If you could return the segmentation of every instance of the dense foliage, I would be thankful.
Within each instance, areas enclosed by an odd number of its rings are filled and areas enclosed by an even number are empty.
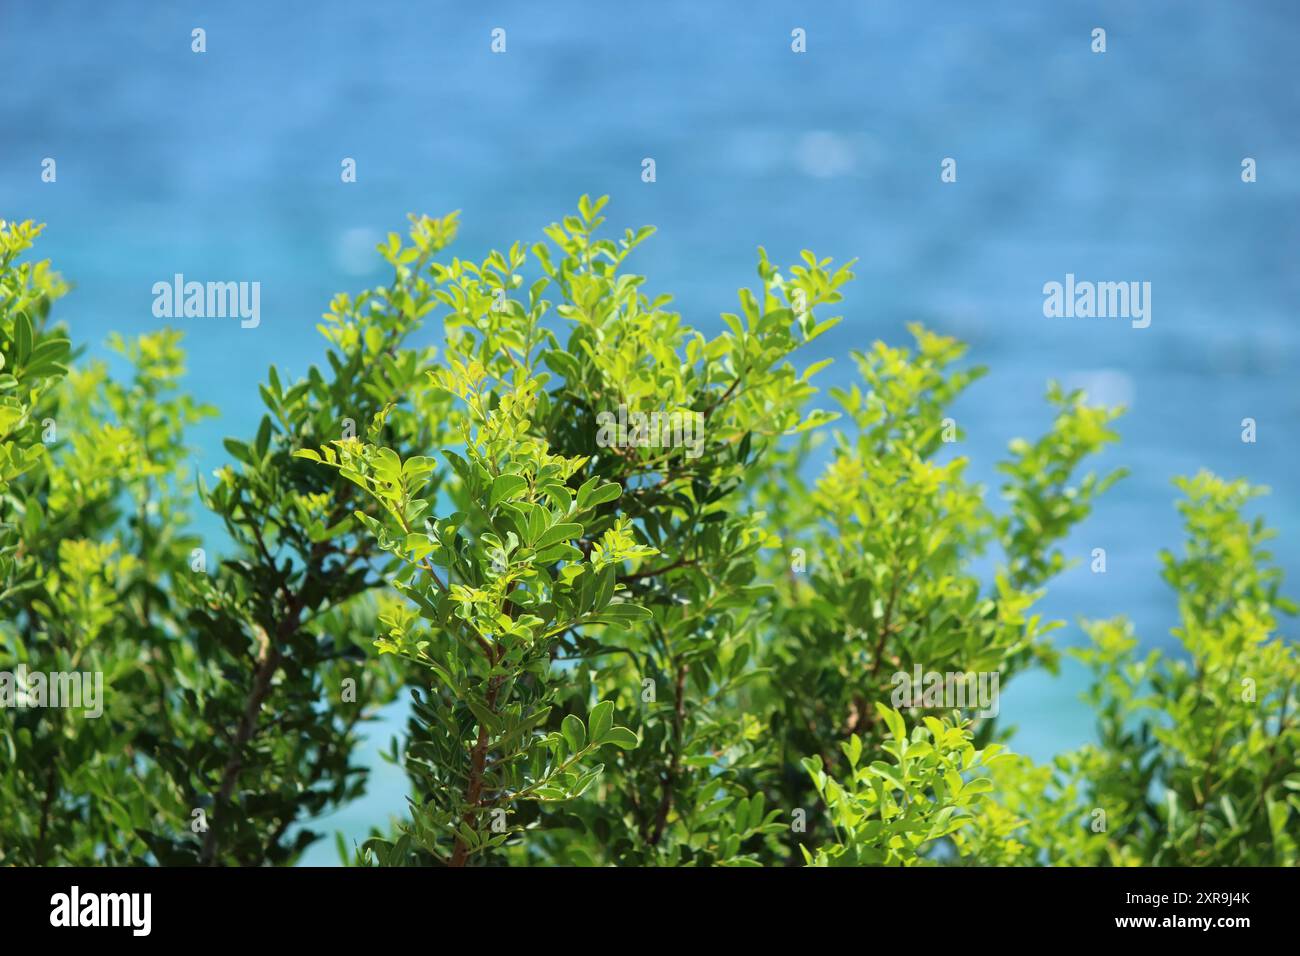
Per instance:
[[[360,722],[403,694],[410,698],[409,730],[393,754],[410,777],[408,804],[344,857],[360,865],[1295,864],[1300,857],[1296,647],[1279,636],[1277,615],[1294,613],[1265,547],[1270,532],[1244,512],[1259,489],[1204,473],[1179,481],[1188,542],[1162,559],[1178,602],[1180,655],[1139,654],[1132,626],[1122,619],[1087,624],[1099,740],[1044,767],[1015,755],[975,682],[1059,664],[1047,635],[1062,625],[1035,610],[1048,582],[1070,562],[1064,541],[1121,472],[1090,473],[1085,461],[1115,440],[1113,410],[1049,386],[1054,422],[1042,437],[1011,442],[998,507],[969,479],[950,403],[980,378],[957,341],[913,326],[914,344],[855,353],[859,384],[829,391],[835,410],[815,409],[817,362],[802,361],[803,349],[830,328],[852,268],[810,254],[779,270],[760,248],[756,281],[712,337],[692,327],[624,264],[653,229],[600,239],[603,202],[586,199],[540,242],[472,262],[440,255],[456,234],[457,218],[413,217],[408,242],[393,233],[379,250],[394,270],[390,285],[333,300],[321,326],[327,363],[290,382],[273,366],[260,392],[266,411],[255,436],[225,442],[231,461],[210,481],[194,480],[185,429],[213,413],[180,391],[184,354],[173,330],[112,343],[134,372],[118,382],[101,362],[77,362],[66,331],[49,317],[66,286],[47,264],[20,262],[40,228],[5,223],[0,243],[0,671],[102,673],[103,712],[17,705],[12,674],[0,716],[0,863],[286,864],[316,837],[310,822],[360,794],[366,774],[354,761]],[[955,674],[963,699],[897,696],[900,674]],[[201,506],[221,520],[227,540],[201,542],[189,514]],[[411,345],[412,333],[430,321],[446,330],[441,350]]]

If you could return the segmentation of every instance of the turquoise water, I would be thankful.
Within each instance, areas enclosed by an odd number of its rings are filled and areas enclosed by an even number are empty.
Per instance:
[[[194,394],[222,409],[221,420],[197,433],[205,471],[222,463],[221,435],[252,433],[260,416],[256,387],[271,362],[298,374],[324,354],[314,327],[331,294],[384,280],[373,243],[412,212],[464,211],[458,254],[472,257],[516,239],[533,241],[584,192],[610,194],[612,227],[655,223],[660,233],[634,260],[656,291],[673,291],[687,320],[711,330],[753,276],[755,245],[788,263],[804,248],[859,263],[840,326],[816,350],[837,359],[822,384],[848,381],[847,353],[878,338],[900,344],[912,319],[972,342],[972,357],[992,370],[956,407],[976,476],[996,485],[993,463],[1010,439],[1047,426],[1042,390],[1050,377],[1130,405],[1121,445],[1100,464],[1133,469],[1067,546],[1078,557],[1105,546],[1109,573],[1095,576],[1082,564],[1056,582],[1045,609],[1072,622],[1057,641],[1079,642],[1078,618],[1131,614],[1148,646],[1169,647],[1174,605],[1158,578],[1157,549],[1179,541],[1169,477],[1204,467],[1273,486],[1263,510],[1282,534],[1275,550],[1294,585],[1300,573],[1298,481],[1300,431],[1298,238],[1300,94],[1292,64],[1300,8],[1285,2],[910,3],[903,0],[817,5],[753,2],[413,4],[227,2],[211,12],[176,4],[0,4],[0,217],[46,220],[42,249],[78,287],[59,309],[81,341],[154,329],[151,286],[180,272],[193,279],[261,281],[262,325],[242,331],[233,320],[185,319]],[[1023,677],[1003,691],[1003,719],[1020,727],[1015,747],[1040,759],[1091,736],[1078,670]],[[1044,319],[1042,285],[1070,273],[1087,280],[1152,282],[1152,325],[1140,330],[1119,319]],[[403,775],[380,764],[368,797],[326,823],[355,836],[402,805]],[[342,158],[357,159],[358,182],[340,183]],[[940,183],[942,158],[957,159],[957,183]],[[208,53],[190,52],[192,28],[206,28]],[[1258,442],[1240,442],[1242,418],[1258,420]],[[490,30],[506,29],[507,53],[490,53]],[[1107,29],[1107,53],[1090,52],[1092,28]],[[376,728],[376,747],[401,726],[394,715]],[[1241,182],[1242,157],[1258,161],[1258,182]],[[790,52],[793,28],[807,30],[807,54]],[[322,841],[307,862],[333,862],[332,842]],[[40,182],[43,158],[57,159],[57,182]],[[641,182],[642,158],[656,159],[657,182]]]

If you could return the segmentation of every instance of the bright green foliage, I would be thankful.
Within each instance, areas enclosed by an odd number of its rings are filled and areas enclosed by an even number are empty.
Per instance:
[[[182,568],[194,541],[179,530],[187,520],[171,483],[184,465],[183,427],[206,413],[187,398],[170,395],[181,370],[175,333],[158,333],[130,347],[117,343],[137,370],[130,387],[110,381],[99,364],[67,376],[68,339],[62,329],[48,323],[49,306],[65,289],[47,267],[16,264],[15,256],[39,230],[13,225],[4,231],[3,289],[4,365],[19,385],[6,381],[5,400],[16,399],[23,410],[5,440],[7,460],[23,466],[8,471],[2,495],[4,584],[0,591],[0,660],[6,670],[100,673],[103,686],[96,706],[11,709],[22,690],[7,673],[0,729],[0,859],[15,863],[129,861],[146,851],[138,832],[166,816],[184,828],[189,813],[157,766],[142,755],[166,724],[177,677],[165,665],[168,644],[163,629],[174,613],[162,579]]]
[[[52,303],[67,292],[60,275],[50,270],[48,260],[33,264],[17,262],[43,229],[29,222],[9,223],[0,220],[0,495],[8,495],[11,481],[36,467],[47,449],[41,439],[42,429],[33,412],[41,401],[66,374],[70,350],[69,340],[58,330],[45,331],[44,325]],[[4,577],[4,596],[25,579],[22,556],[15,554],[16,540],[11,527],[6,525],[0,532],[0,571]]]
[[[395,650],[434,670],[434,694],[418,706],[408,761],[419,794],[409,843],[437,857],[463,863],[474,850],[495,850],[520,826],[544,831],[512,846],[540,859],[566,862],[741,861],[740,842],[775,828],[774,819],[733,780],[738,769],[752,763],[757,721],[717,705],[755,672],[745,669],[754,647],[755,556],[766,536],[758,517],[742,511],[743,479],[759,452],[785,433],[817,423],[798,412],[812,389],[784,357],[831,325],[791,311],[788,298],[808,307],[835,302],[848,275],[810,257],[784,281],[762,256],[760,293],[741,293],[742,316],[725,316],[729,331],[709,340],[641,290],[643,278],[617,272],[629,252],[651,232],[627,233],[620,243],[593,238],[603,203],[583,201],[579,214],[546,231],[553,244],[532,247],[542,275],[527,287],[527,305],[506,294],[523,286],[524,253],[518,245],[477,265],[457,261],[429,271],[448,310],[448,367],[430,378],[432,388],[456,401],[461,451],[442,449],[453,473],[450,516],[426,519],[430,496],[423,488],[433,460],[400,461],[386,449],[342,443],[322,456],[387,504],[390,520],[371,529],[406,565],[393,584],[436,629],[406,611],[392,614],[381,650]],[[603,800],[559,805],[597,779],[566,767],[564,752],[546,754],[565,737],[565,722],[595,711],[606,700],[637,723],[643,746],[608,753],[621,784],[601,788]],[[698,446],[662,448],[600,441],[599,417],[627,409],[698,412],[706,427]],[[540,321],[552,309],[548,289],[563,297],[553,310],[569,324],[567,347]],[[746,808],[738,826],[720,830],[717,822],[733,801]],[[507,832],[493,836],[490,810],[509,809]],[[450,857],[438,844],[459,820]],[[394,857],[374,843],[381,863]],[[551,783],[558,767],[570,776]]]
[[[1064,539],[1073,526],[1089,516],[1094,499],[1127,473],[1123,468],[1101,476],[1088,472],[1073,485],[1075,472],[1083,460],[1119,437],[1109,426],[1122,410],[1085,405],[1082,393],[1065,394],[1056,383],[1049,384],[1048,399],[1058,413],[1052,429],[1034,444],[1021,440],[1011,442],[1012,459],[998,466],[1010,478],[1002,489],[1013,510],[998,523],[998,532],[1009,559],[1008,577],[1019,587],[1037,587],[1066,568],[1063,554],[1051,546]]]
[[[455,232],[455,216],[442,220],[414,219],[409,248],[391,236],[392,283],[354,297],[337,295],[320,329],[328,344],[328,376],[314,367],[298,382],[285,382],[273,366],[260,393],[267,410],[252,441],[227,440],[225,447],[237,462],[220,470],[216,484],[200,492],[205,504],[221,517],[237,551],[215,574],[190,576],[186,590],[192,606],[187,622],[201,657],[239,661],[242,672],[234,693],[218,693],[220,674],[208,668],[204,683],[187,692],[188,705],[202,712],[207,723],[225,729],[221,747],[201,740],[165,752],[176,767],[200,768],[198,791],[211,797],[214,821],[198,848],[199,861],[278,862],[291,859],[314,838],[310,832],[290,833],[290,826],[356,797],[363,787],[364,771],[350,762],[365,706],[386,703],[396,692],[395,674],[381,667],[362,667],[360,650],[378,626],[374,602],[367,600],[385,558],[355,513],[373,518],[381,512],[376,502],[355,499],[355,486],[345,478],[296,459],[297,451],[366,428],[404,454],[429,445],[441,434],[442,407],[415,389],[434,351],[404,344],[433,305],[430,286],[418,275],[426,262]]]
[[[597,703],[584,721],[572,712],[564,716],[558,731],[539,736],[556,699],[551,658],[564,632],[584,625],[617,626],[649,617],[646,610],[623,599],[614,576],[621,563],[655,553],[634,543],[622,522],[595,536],[596,509],[619,495],[619,487],[589,479],[573,492],[567,484],[585,461],[550,454],[544,443],[529,439],[530,418],[536,407],[535,381],[518,372],[517,387],[488,404],[486,374],[481,365],[455,363],[454,370],[437,376],[442,386],[466,405],[463,453],[442,449],[458,480],[453,496],[467,509],[435,518],[430,499],[437,460],[419,455],[402,461],[393,449],[349,438],[322,449],[323,458],[384,509],[380,519],[357,513],[380,547],[400,562],[391,582],[410,603],[392,603],[381,619],[388,632],[376,642],[381,653],[399,654],[427,672],[429,687],[419,702],[406,760],[419,794],[412,821],[394,847],[378,839],[370,847],[382,863],[401,862],[408,846],[454,866],[502,846],[521,826],[505,822],[507,809],[524,801],[552,802],[577,798],[598,779],[604,766],[594,762],[603,746],[636,747],[636,734],[613,723],[613,703]],[[572,542],[590,540],[587,556]],[[321,461],[316,452],[300,451],[300,457]]]
[[[417,322],[418,292],[399,275],[391,287],[336,304],[329,328],[331,379],[312,368],[305,380],[284,387],[275,369],[262,393],[269,411],[253,441],[226,443],[238,464],[224,468],[201,500],[221,516],[234,548],[225,560],[186,530],[192,457],[182,444],[184,428],[209,412],[174,391],[183,369],[177,334],[165,331],[115,346],[135,368],[130,385],[118,384],[96,363],[55,387],[25,392],[24,428],[5,442],[36,462],[7,486],[3,501],[5,579],[0,601],[0,662],[37,671],[102,673],[104,714],[94,719],[73,708],[0,708],[0,858],[7,862],[282,863],[292,861],[314,835],[293,827],[359,794],[365,772],[351,763],[364,706],[389,700],[397,688],[390,671],[358,665],[365,634],[375,628],[375,613],[361,599],[372,583],[368,535],[358,535],[346,501],[347,484],[292,459],[304,439],[342,433],[352,419],[371,417],[388,403],[375,396],[405,393],[424,352],[397,350]],[[24,319],[5,306],[5,366],[23,370],[16,357],[67,337],[40,322],[24,333]],[[427,410],[405,406],[390,416],[390,440],[424,445],[431,440]],[[50,297],[60,288],[44,268],[6,265],[2,287],[21,291],[41,276]],[[41,318],[48,308],[38,296],[6,295]],[[29,454],[44,438],[51,451]]]
[[[925,861],[925,851],[970,823],[993,784],[982,772],[1009,757],[998,743],[981,750],[975,748],[967,722],[927,717],[908,734],[902,714],[878,703],[875,710],[890,733],[878,751],[890,759],[865,762],[862,738],[854,735],[840,745],[847,762],[844,784],[825,773],[820,755],[803,759],[820,798],[825,802],[835,841],[820,846],[815,855],[802,850],[809,864],[844,866],[873,865],[916,865]]]
[[[389,285],[333,299],[321,325],[327,361],[295,381],[271,367],[260,393],[266,412],[253,436],[225,441],[229,462],[198,484],[185,429],[212,413],[179,390],[184,357],[174,331],[111,343],[133,371],[119,382],[98,362],[68,373],[68,336],[47,315],[65,288],[49,267],[18,262],[38,230],[26,224],[0,230],[0,666],[103,673],[104,715],[63,708],[0,708],[0,863],[285,864],[316,837],[306,825],[361,793],[365,774],[353,761],[361,720],[405,691],[412,703],[407,735],[392,750],[411,782],[408,803],[344,856],[360,865],[792,865],[1295,863],[1300,791],[1294,711],[1300,664],[1274,616],[1291,611],[1264,547],[1269,532],[1241,515],[1255,489],[1204,475],[1181,482],[1190,543],[1184,556],[1165,555],[1165,577],[1178,595],[1185,658],[1137,657],[1132,627],[1122,620],[1090,624],[1099,742],[1042,767],[1006,752],[995,712],[976,702],[933,704],[897,693],[899,674],[997,675],[1002,686],[1028,668],[1058,664],[1037,601],[1068,561],[1065,540],[1122,471],[1090,472],[1088,462],[1115,441],[1113,410],[1048,386],[1054,421],[1041,437],[1011,442],[997,504],[970,478],[953,405],[984,373],[964,364],[964,344],[913,325],[910,348],[876,343],[854,356],[858,383],[829,392],[839,411],[820,410],[805,347],[832,326],[852,269],[806,252],[787,269],[758,252],[757,281],[712,332],[694,328],[627,261],[652,228],[602,238],[604,200],[581,199],[577,214],[478,263],[444,256],[458,218],[412,217],[408,241],[393,233],[378,249],[394,270]],[[196,501],[220,519],[227,540],[201,542],[189,523]],[[446,330],[440,350],[412,343],[422,325]]]
[[[946,451],[960,435],[946,408],[983,370],[951,371],[965,347],[914,325],[915,351],[878,344],[867,354],[854,354],[865,385],[833,392],[856,432],[838,433],[830,461],[817,483],[807,489],[793,468],[783,468],[759,499],[781,529],[782,548],[769,563],[766,576],[778,583],[765,650],[771,675],[758,702],[776,713],[771,725],[786,767],[772,796],[783,807],[810,807],[814,801],[797,763],[806,755],[817,754],[829,772],[839,773],[838,742],[860,734],[871,753],[884,745],[885,733],[874,705],[892,699],[896,672],[998,673],[1002,683],[1036,660],[1054,667],[1055,655],[1042,638],[1060,624],[1044,621],[1032,610],[1045,576],[1065,566],[1063,555],[1051,548],[1089,509],[1094,495],[1119,476],[1073,478],[1079,462],[1116,437],[1104,426],[1117,412],[1085,406],[1082,395],[1048,391],[1059,412],[1049,433],[1036,443],[1014,442],[1003,491],[1013,510],[997,518],[984,503],[984,490],[965,480],[966,459]],[[1003,545],[1005,561],[989,585],[971,566],[995,541]],[[992,722],[980,719],[973,730],[982,744],[992,738]],[[807,829],[814,843],[819,836],[817,817],[810,816]]]
[[[1023,765],[999,781],[1009,813],[1023,820],[1024,831],[1010,827],[1022,844],[1013,862],[1187,865],[1296,865],[1300,860],[1300,775],[1296,763],[1300,740],[1295,713],[1295,692],[1300,683],[1300,654],[1277,633],[1277,611],[1295,614],[1295,605],[1280,595],[1281,577],[1264,545],[1274,534],[1259,520],[1246,520],[1241,510],[1264,490],[1204,473],[1177,480],[1188,538],[1184,555],[1163,552],[1164,578],[1178,594],[1180,625],[1173,630],[1187,656],[1173,659],[1154,651],[1139,658],[1133,626],[1122,618],[1088,625],[1092,646],[1077,653],[1095,673],[1089,700],[1099,714],[1099,742],[1058,759],[1056,772]]]
[[[768,523],[746,503],[747,487],[782,436],[812,428],[830,416],[806,409],[817,364],[798,370],[789,357],[839,321],[814,317],[814,309],[836,305],[852,272],[808,253],[783,276],[759,249],[758,288],[739,291],[740,313],[723,315],[724,330],[712,338],[685,325],[666,296],[648,296],[643,278],[618,272],[628,251],[650,232],[628,233],[621,244],[591,239],[603,201],[586,205],[579,216],[547,230],[560,251],[534,247],[544,272],[566,301],[555,309],[569,323],[566,346],[543,355],[548,370],[556,376],[539,428],[558,449],[591,458],[583,475],[622,487],[622,497],[604,507],[605,521],[622,520],[659,556],[635,561],[615,577],[653,616],[634,626],[566,634],[562,655],[572,662],[570,707],[586,699],[616,699],[644,742],[635,752],[621,754],[600,799],[561,809],[541,823],[547,832],[520,847],[519,861],[639,864],[753,864],[765,836],[782,831],[779,808],[766,808],[758,777],[765,761],[763,717],[738,706],[739,694],[761,674],[756,665],[766,628],[764,595],[770,591],[759,570],[760,549],[772,540]],[[702,427],[693,447],[654,448],[601,442],[600,413],[614,415],[621,404],[633,412],[694,410]]]

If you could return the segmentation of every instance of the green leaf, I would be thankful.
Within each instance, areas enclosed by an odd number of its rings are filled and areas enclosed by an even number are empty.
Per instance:
[[[581,536],[583,529],[582,525],[574,523],[560,523],[546,530],[532,545],[536,550],[541,551],[552,544],[573,539]]]
[[[606,734],[610,729],[612,725],[614,706],[613,701],[602,701],[594,706],[588,716],[588,722],[591,740],[598,744],[605,741]]]
[[[876,701],[875,705],[877,712],[885,722],[895,740],[901,743],[906,739],[905,723],[900,713]]]
[[[14,323],[14,363],[15,367],[25,365],[28,357],[31,353],[33,340],[33,327],[30,319],[25,312],[19,312]]]
[[[622,602],[610,604],[593,619],[599,622],[612,624],[627,625],[652,618],[652,612],[645,608],[637,605]]]
[[[250,466],[254,464],[254,459],[247,445],[230,437],[223,440],[223,445],[230,454],[239,461]]]
[[[256,438],[255,444],[256,452],[259,458],[265,456],[268,449],[272,431],[272,424],[269,416],[263,416]]]
[[[596,507],[606,502],[616,500],[621,496],[622,490],[619,484],[611,482],[596,487],[597,478],[593,477],[580,487],[576,503],[577,510],[581,511]]]
[[[587,741],[587,735],[582,720],[575,715],[569,714],[562,720],[562,734],[572,753],[578,753],[583,749]]]
[[[504,474],[493,479],[489,495],[489,509],[494,509],[500,502],[511,500],[519,495],[521,491],[527,487],[527,479],[523,476],[511,474]]]
[[[856,766],[860,759],[862,753],[863,747],[861,738],[855,734],[844,745],[845,752],[850,762],[850,766]]]
[[[870,773],[879,777],[889,782],[898,790],[905,790],[904,783],[899,773],[898,768],[882,761],[875,761],[867,768]]]
[[[635,749],[639,744],[639,739],[635,733],[627,727],[616,726],[611,728],[605,735],[602,743],[608,743],[627,750]]]
[[[489,732],[494,734],[498,731],[500,724],[499,718],[489,710],[483,703],[471,697],[464,701],[481,725],[487,728]]]

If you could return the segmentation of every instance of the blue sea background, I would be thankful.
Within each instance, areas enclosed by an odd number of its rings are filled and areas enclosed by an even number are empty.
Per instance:
[[[298,375],[325,353],[315,326],[331,295],[386,281],[374,244],[413,212],[463,211],[457,254],[473,258],[516,239],[532,243],[584,193],[609,194],[611,228],[655,224],[659,233],[632,260],[655,292],[670,291],[688,321],[712,332],[754,274],[756,245],[788,264],[804,249],[858,263],[837,327],[807,357],[835,357],[822,386],[852,381],[850,353],[878,339],[904,345],[910,320],[965,339],[991,372],[955,406],[974,476],[997,488],[994,464],[1012,437],[1037,435],[1051,422],[1043,392],[1050,378],[1131,409],[1118,426],[1124,440],[1097,465],[1132,469],[1066,546],[1081,563],[1056,581],[1042,608],[1068,622],[1057,644],[1080,644],[1079,619],[1129,614],[1147,647],[1173,649],[1174,600],[1160,580],[1157,552],[1182,540],[1170,478],[1202,468],[1272,486],[1260,510],[1280,532],[1274,552],[1299,594],[1300,349],[1297,212],[1300,207],[1300,98],[1295,55],[1300,6],[1292,2],[835,2],[475,3],[427,2],[0,2],[0,217],[49,223],[37,250],[76,284],[57,312],[96,356],[108,334],[154,330],[152,283],[173,277],[261,282],[261,327],[243,331],[235,320],[179,319],[190,353],[189,388],[222,416],[194,434],[205,473],[226,461],[220,438],[253,433],[261,414],[257,388],[270,363]],[[1093,737],[1081,669],[1068,663],[1060,676],[1024,674],[1003,690],[1002,719],[1017,726],[1014,747],[1040,760]],[[1123,320],[1044,318],[1042,286],[1069,273],[1080,279],[1151,282],[1152,325],[1139,331]],[[376,755],[403,723],[400,705],[372,725],[364,759],[375,767],[368,796],[317,825],[359,840],[371,825],[404,813],[405,776]],[[329,838],[307,852],[307,864],[337,863]],[[1094,546],[1107,549],[1108,572],[1093,575],[1085,560]],[[944,157],[958,160],[956,184],[939,182]],[[357,183],[340,183],[342,158],[356,158]],[[1258,183],[1241,182],[1242,158],[1258,161]],[[207,30],[207,53],[190,52],[192,28]],[[43,158],[57,159],[57,183],[40,181]],[[506,29],[507,53],[491,53],[490,32]],[[1257,419],[1258,442],[1241,442],[1244,417]],[[1091,52],[1093,27],[1107,30],[1107,52]],[[792,29],[806,29],[807,53],[792,53]],[[657,182],[641,182],[643,158],[657,161]]]

